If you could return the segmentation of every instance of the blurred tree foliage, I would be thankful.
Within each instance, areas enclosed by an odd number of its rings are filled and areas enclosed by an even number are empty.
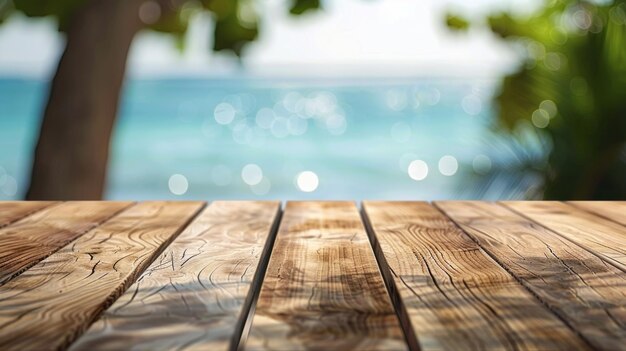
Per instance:
[[[258,1],[252,0],[146,0],[143,5],[148,12],[151,6],[155,14],[143,19],[148,29],[171,34],[177,38],[181,44],[191,18],[201,12],[208,12],[215,21],[213,31],[210,35],[213,39],[213,47],[215,51],[229,50],[240,56],[244,46],[258,38],[260,16],[257,11]],[[29,17],[43,17],[52,16],[58,20],[59,31],[65,32],[72,18],[78,10],[88,2],[97,0],[0,0],[0,24],[15,12],[20,12]],[[319,0],[288,0],[289,13],[296,15],[319,9],[321,5]]]
[[[141,30],[148,29],[172,34],[177,40],[178,46],[182,49],[183,39],[192,18],[200,13],[209,13],[214,25],[206,38],[212,38],[214,51],[230,51],[238,57],[242,55],[245,46],[258,38],[261,19],[258,12],[259,2],[254,0],[0,0],[0,24],[16,12],[31,17],[52,17],[57,20],[59,30],[65,34],[66,45],[51,83],[34,157],[27,199],[74,200],[101,199],[105,188],[110,139],[116,118],[128,53],[135,35]],[[320,8],[320,0],[286,0],[290,14],[299,15]]]
[[[547,165],[531,165],[543,174],[544,183],[543,196],[550,199],[626,199],[626,0],[602,1],[549,0],[531,14],[500,13],[488,17],[487,22],[491,31],[520,51],[523,60],[517,71],[503,78],[499,93],[495,98],[498,122],[515,136],[519,129],[531,127],[549,143]],[[448,15],[446,21],[451,29],[464,29],[466,21],[454,15]]]
[[[463,18],[461,17],[450,14],[449,13],[446,17],[446,25],[450,28],[455,29],[453,30],[463,31],[467,30],[469,26],[469,22]]]

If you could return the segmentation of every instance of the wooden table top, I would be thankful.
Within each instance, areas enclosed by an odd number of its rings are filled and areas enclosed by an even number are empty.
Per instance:
[[[626,350],[626,202],[381,202],[288,202],[256,201],[178,202],[152,201],[148,202],[0,202],[0,350],[68,349],[73,350],[164,350],[177,349],[238,350],[463,350],[467,349],[546,350],[574,350],[583,349]]]

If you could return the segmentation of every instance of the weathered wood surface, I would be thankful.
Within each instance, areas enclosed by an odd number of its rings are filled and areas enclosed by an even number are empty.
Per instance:
[[[512,201],[501,203],[522,215],[538,223],[590,251],[626,272],[626,227],[604,218],[598,216],[564,203],[553,201]]]
[[[0,230],[0,285],[4,283],[56,251],[81,235],[103,222],[130,205],[130,202],[66,202],[45,208]]]
[[[497,204],[481,202],[438,202],[437,205],[455,221],[488,252],[567,323],[590,344],[598,349],[616,350],[626,346],[626,273],[611,265],[579,246]]]
[[[39,350],[64,348],[86,329],[92,321],[122,293],[201,208],[202,202],[145,202],[132,207],[95,229],[87,233],[50,256],[0,288],[0,344],[4,350]],[[90,205],[84,204],[81,211],[88,212]]]
[[[282,219],[276,202],[217,202],[200,213],[204,202],[82,203],[0,203],[0,263],[0,313],[0,350],[74,349],[231,349],[243,345],[248,350],[305,350],[488,349],[577,349],[626,350],[626,229],[622,202],[507,202],[501,203],[465,202],[419,203],[366,202],[363,206],[373,225],[367,233],[355,205],[348,202],[290,202]],[[280,218],[280,229],[273,247],[273,228]]]
[[[626,201],[568,201],[567,203],[608,219],[626,226]]]
[[[399,350],[407,347],[366,233],[355,205],[349,202],[288,202],[284,213],[256,308],[246,346],[246,350]]]
[[[427,203],[419,202],[370,202],[364,202],[364,208],[380,247],[379,260],[384,259],[390,271],[394,286],[397,290],[419,343],[419,348],[425,350],[499,349],[518,350],[544,349],[559,350],[583,349],[587,346],[563,323],[544,306],[441,212]]]
[[[0,228],[1,228],[26,216],[32,213],[54,204],[54,202],[40,201],[0,201]]]
[[[132,346],[134,350],[196,349],[211,350],[236,349],[253,296],[250,292],[253,283],[259,285],[262,271],[257,272],[260,261],[269,259],[268,252],[272,229],[277,220],[280,206],[279,202],[214,202],[186,228],[137,280],[73,346],[71,350],[122,349]]]

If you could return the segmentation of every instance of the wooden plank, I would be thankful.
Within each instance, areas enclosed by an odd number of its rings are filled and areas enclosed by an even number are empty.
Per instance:
[[[52,207],[48,207],[4,228],[0,229],[0,286],[78,237],[111,217],[131,204],[127,202],[97,202],[65,202]]]
[[[626,227],[616,223],[560,202],[552,201],[512,201],[501,203],[516,212],[540,224],[558,234],[579,245],[626,272]]]
[[[574,206],[621,224],[626,226],[626,201],[568,201],[567,203]]]
[[[1,228],[22,218],[28,215],[51,205],[55,202],[39,201],[0,201],[0,228]]]
[[[134,206],[97,228],[87,233],[0,288],[0,343],[4,350],[20,350],[63,349],[87,328],[91,322],[123,292],[201,208],[202,202],[146,202]]]
[[[422,350],[508,349],[512,350],[533,349],[569,350],[586,348],[585,343],[533,296],[442,213],[427,203],[419,202],[364,202],[364,208],[376,239],[377,254],[383,265],[389,267],[389,284],[394,287],[401,299],[401,309],[405,311]]]
[[[252,301],[251,284],[259,285],[264,269],[256,271],[261,259],[267,263],[274,225],[277,225],[279,202],[214,202],[163,252],[128,291],[117,300],[87,332],[72,345],[71,350],[114,349],[126,349],[130,342],[135,350],[174,349],[195,349],[218,350],[236,349]]]
[[[391,350],[406,349],[406,343],[378,267],[366,233],[355,205],[350,202],[288,202],[284,213],[257,304],[245,350]]]
[[[441,208],[501,264],[583,337],[586,341],[597,349],[616,350],[626,346],[626,273],[611,265],[579,246],[497,204],[480,202],[438,202],[437,206]]]

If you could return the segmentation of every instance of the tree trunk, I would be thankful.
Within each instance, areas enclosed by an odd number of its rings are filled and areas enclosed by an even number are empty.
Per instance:
[[[128,53],[133,38],[143,25],[139,18],[140,0],[88,0],[83,7],[76,11],[67,29],[67,44],[52,82],[34,159],[30,186],[26,198],[30,200],[74,200],[101,199],[104,191],[111,133],[115,121]]]

